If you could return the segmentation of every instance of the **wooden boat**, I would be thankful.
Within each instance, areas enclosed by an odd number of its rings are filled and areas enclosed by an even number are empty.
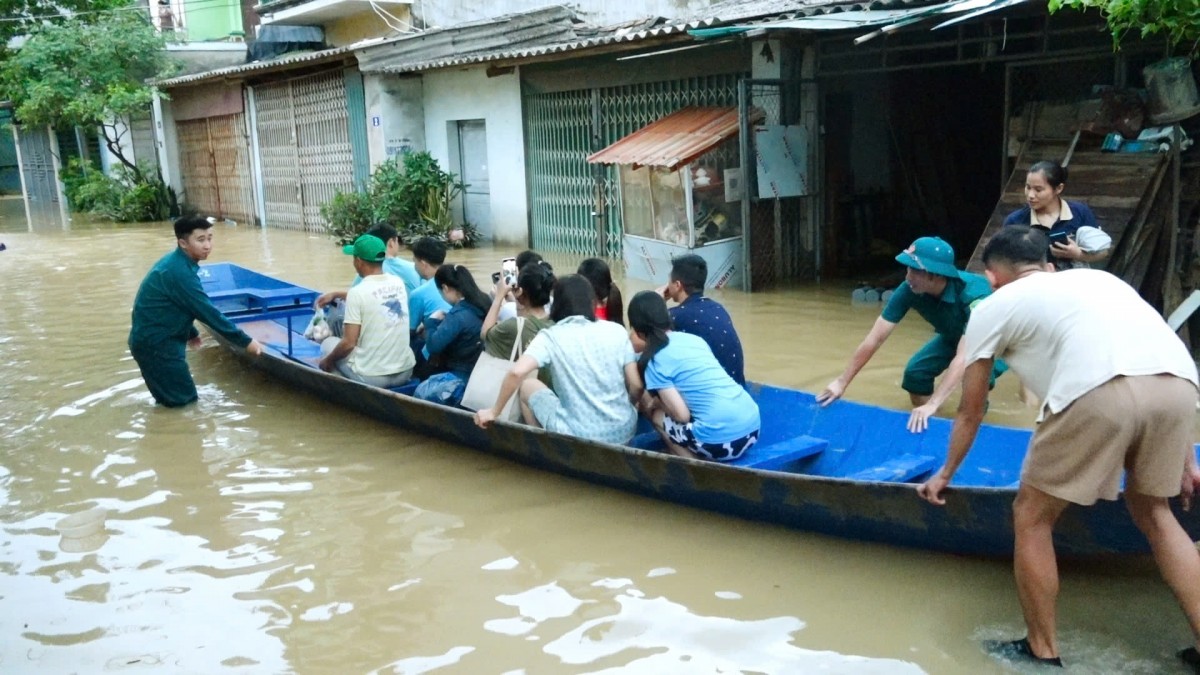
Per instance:
[[[912,435],[904,428],[909,413],[845,401],[821,409],[809,393],[760,384],[749,385],[765,420],[759,442],[738,462],[723,464],[678,458],[655,450],[654,434],[640,434],[629,447],[587,441],[517,424],[497,423],[485,432],[474,425],[471,412],[421,401],[407,395],[415,385],[393,391],[361,384],[318,370],[319,347],[302,336],[318,293],[229,263],[202,266],[200,273],[208,294],[225,314],[268,348],[262,357],[255,358],[216,337],[238,356],[294,388],[405,429],[576,478],[682,504],[835,536],[970,555],[1011,556],[1013,543],[1011,507],[1030,430],[986,425],[952,484],[945,507],[933,506],[917,498],[913,486],[941,466],[949,440],[950,420],[933,419],[927,432]],[[1085,557],[1146,552],[1148,547],[1120,502],[1101,502],[1088,509],[1069,507],[1056,531],[1056,544],[1061,556]],[[1200,514],[1177,512],[1193,540],[1200,538]]]

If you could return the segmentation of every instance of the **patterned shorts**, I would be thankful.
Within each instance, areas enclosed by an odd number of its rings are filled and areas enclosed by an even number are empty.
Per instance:
[[[691,423],[679,424],[667,414],[664,418],[664,429],[672,442],[689,450],[703,458],[715,461],[731,461],[740,458],[746,450],[757,442],[759,434],[759,429],[754,431],[747,435],[726,443],[705,443],[698,440],[694,435]]]

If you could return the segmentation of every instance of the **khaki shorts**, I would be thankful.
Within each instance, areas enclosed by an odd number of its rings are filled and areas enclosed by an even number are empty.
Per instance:
[[[1120,492],[1122,473],[1127,472],[1125,491],[1155,497],[1172,497],[1179,494],[1187,453],[1194,452],[1192,442],[1198,389],[1187,380],[1170,375],[1115,377],[1086,394],[1058,413],[1047,417],[1034,433],[1022,469],[1021,482],[1053,496],[1079,505],[1091,505],[1099,499],[1116,500]]]

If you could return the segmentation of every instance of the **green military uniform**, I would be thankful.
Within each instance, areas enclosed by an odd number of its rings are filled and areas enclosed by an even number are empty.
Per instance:
[[[198,275],[199,265],[179,247],[161,258],[149,271],[139,287],[132,310],[132,325],[128,342],[130,350],[141,371],[147,386],[157,402],[168,407],[179,407],[197,400],[197,392],[185,359],[187,341],[200,335],[193,322],[198,319],[235,345],[244,348],[251,342],[251,337],[238,328],[215,307],[205,293]]]
[[[892,323],[899,323],[910,309],[915,309],[935,330],[936,335],[909,360],[903,375],[902,388],[915,395],[933,395],[935,378],[947,369],[954,357],[970,316],[971,309],[990,294],[992,290],[986,278],[973,273],[959,272],[957,277],[947,277],[946,287],[940,298],[914,292],[906,281],[897,288],[882,312],[882,318]],[[1002,361],[996,360],[990,384],[994,385],[995,379],[1008,368]]]

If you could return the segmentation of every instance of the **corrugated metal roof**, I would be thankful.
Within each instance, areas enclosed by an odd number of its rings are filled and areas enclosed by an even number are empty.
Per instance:
[[[360,48],[357,52],[360,70],[365,73],[374,72],[399,72],[395,65],[459,57],[463,55],[541,46],[578,40],[575,17],[572,11],[564,7],[557,6],[523,13],[511,14],[489,20],[467,23],[444,29],[432,30],[419,34],[386,40]]]
[[[685,165],[739,132],[739,115],[735,107],[687,107],[648,125],[588,157],[588,163],[617,164],[660,167],[673,170]]]
[[[808,16],[851,10],[876,10],[903,9],[934,4],[938,0],[727,0],[709,5],[697,18],[702,17],[724,23],[762,18],[775,20]]]
[[[321,63],[340,60],[353,52],[354,46],[346,46],[333,49],[289,55],[275,59],[228,67],[158,81],[154,84],[161,89],[244,75],[255,72],[266,72],[274,70],[286,70],[306,65],[317,65]]]
[[[883,25],[882,29],[856,41],[858,42],[881,33],[888,33],[900,28],[929,19],[955,15],[959,16],[939,23],[934,29],[972,19],[985,14],[1024,3],[1031,0],[950,0],[945,2],[901,9],[849,9],[843,8],[839,11],[765,21],[758,20],[708,29],[690,30],[691,35],[702,39],[722,37],[757,30],[833,31],[858,29]]]
[[[429,60],[431,56],[446,58],[466,52],[486,51],[504,45],[538,45],[568,41],[576,37],[573,12],[563,7],[555,6],[442,28],[385,38],[372,38],[341,47],[218,69],[159,81],[156,86],[164,88],[275,70],[282,70],[339,59],[353,52],[363,72],[378,72],[380,68],[372,64],[383,60],[406,59],[412,61]]]
[[[390,64],[381,71],[396,74],[501,61],[507,62],[540,59],[556,55],[613,45],[634,43],[659,38],[680,37],[689,32],[732,22],[756,19],[765,21],[816,15],[852,10],[913,8],[936,4],[937,0],[729,0],[709,6],[703,14],[688,20],[666,20],[630,22],[636,24],[653,24],[648,27],[622,25],[598,30],[595,35],[565,42],[520,48],[464,54],[442,58],[417,60]]]
[[[167,87],[272,70],[280,70],[333,59],[353,51],[365,72],[410,73],[443,68],[497,62],[535,60],[608,46],[627,44],[632,48],[639,42],[677,38],[686,39],[688,31],[741,21],[759,20],[768,21],[852,10],[912,8],[937,4],[935,0],[727,0],[712,5],[701,15],[685,20],[647,19],[601,28],[574,25],[575,37],[564,39],[564,33],[547,30],[537,35],[536,25],[527,29],[528,44],[515,45],[510,39],[508,48],[490,48],[483,42],[452,38],[466,29],[510,24],[514,18],[542,15],[548,23],[562,21],[553,11],[568,11],[561,8],[548,8],[414,34],[368,40],[345,47],[275,60],[225,68],[161,81],[158,86]],[[401,44],[401,54],[387,54],[395,49]]]
[[[686,35],[689,30],[710,26],[712,21],[694,21],[686,23],[657,25],[651,28],[639,30],[622,30],[569,41],[511,49],[506,49],[451,56],[437,59],[413,60],[409,62],[391,63],[379,71],[393,74],[419,72],[441,68],[470,65],[498,61],[522,61],[623,43],[633,43],[651,39]]]

